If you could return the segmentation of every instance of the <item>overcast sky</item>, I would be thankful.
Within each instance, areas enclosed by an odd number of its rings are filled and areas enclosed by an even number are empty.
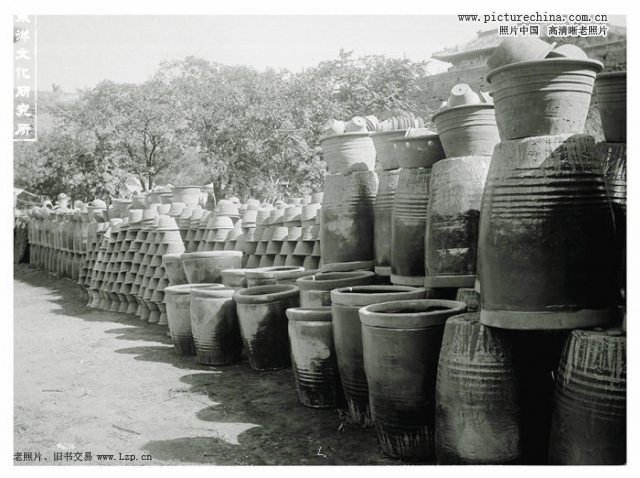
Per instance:
[[[495,28],[497,24],[460,23],[454,15],[448,16],[39,16],[37,24],[38,52],[38,90],[50,90],[54,83],[69,91],[95,84],[104,79],[122,82],[142,82],[153,74],[161,61],[178,59],[193,55],[229,65],[249,65],[261,69],[268,66],[296,71],[336,57],[340,48],[354,51],[356,55],[381,54],[391,57],[405,57],[416,61],[429,59],[433,52],[472,40],[477,31]],[[624,17],[611,17],[612,24],[624,24]],[[432,72],[441,71],[444,65],[434,64]]]

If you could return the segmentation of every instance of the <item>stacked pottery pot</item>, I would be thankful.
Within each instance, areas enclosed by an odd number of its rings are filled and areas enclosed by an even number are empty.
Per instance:
[[[621,292],[621,299],[626,299],[626,154],[626,72],[610,72],[599,74],[596,78],[596,96],[605,140],[596,145],[597,155],[602,164],[605,182],[613,210],[615,228],[616,258],[619,264],[619,288]]]
[[[508,463],[545,464],[548,456],[555,463],[620,463],[624,448],[624,398],[625,363],[623,348],[613,344],[611,349],[596,337],[593,348],[586,342],[573,346],[577,331],[567,340],[567,330],[612,324],[620,319],[616,307],[616,256],[613,215],[593,137],[582,134],[595,79],[602,66],[598,61],[565,57],[545,58],[552,46],[536,39],[509,39],[495,50],[487,80],[493,88],[496,121],[501,141],[494,148],[485,183],[480,212],[477,273],[481,292],[479,322],[476,316],[451,319],[447,326],[438,374],[436,427],[438,460],[442,463]],[[426,284],[437,287],[452,284],[473,303],[470,289],[473,270],[468,267],[472,244],[471,214],[461,214],[467,209],[478,210],[477,190],[484,174],[468,166],[461,175],[453,158],[452,165],[443,164],[444,203],[432,210],[427,235],[427,271],[433,264],[441,267],[428,274]],[[451,156],[441,122],[448,112],[469,107],[455,106],[435,115],[446,155]],[[445,242],[437,239],[439,233],[448,231],[454,235]],[[589,449],[591,461],[579,455],[578,450]],[[609,450],[596,441],[606,435]],[[451,254],[460,247],[460,255],[458,263]],[[457,200],[449,193],[460,190]],[[612,418],[598,422],[598,418],[606,415]],[[565,356],[559,357],[565,342]],[[477,184],[469,188],[469,179]]]
[[[176,221],[180,230],[181,237],[185,245],[185,249],[189,252],[193,252],[192,248],[193,244],[193,238],[195,235],[195,231],[192,227],[192,224],[196,224],[197,220],[192,223],[192,216],[200,216],[202,213],[202,208],[199,207],[193,208],[189,206],[185,206],[180,215]]]
[[[331,129],[320,143],[328,169],[328,174],[325,178],[325,186],[321,213],[320,244],[323,271],[339,270],[374,269],[374,213],[373,208],[378,187],[378,178],[374,171],[376,152],[371,135],[363,118],[356,117],[346,124],[344,131]]]
[[[299,234],[297,240],[289,243],[290,256],[297,258],[293,261],[287,260],[285,265],[302,265],[307,270],[315,270],[319,268],[320,264],[320,257],[313,256],[314,246],[319,239],[320,226],[316,222],[321,213],[321,205],[318,203],[311,203],[301,206],[301,217]],[[302,258],[302,263],[299,262],[300,258]]]
[[[201,214],[199,218],[194,222],[192,216],[193,227],[193,231],[194,231],[191,248],[194,252],[206,250],[205,248],[207,245],[205,240],[205,236],[211,215],[212,215],[211,211],[204,209]]]
[[[156,230],[156,246],[151,265],[155,266],[155,270],[151,279],[152,283],[149,288],[152,289],[150,300],[155,306],[160,313],[158,320],[158,325],[163,325],[167,324],[166,309],[164,299],[164,289],[170,285],[163,258],[168,254],[182,254],[185,250],[176,221],[170,216],[165,215],[159,217],[158,226]]]
[[[425,255],[425,235],[431,168],[445,156],[437,134],[421,134],[414,136],[409,136],[393,141],[394,151],[400,170],[393,203],[391,237],[391,283],[400,285],[423,286],[425,279],[424,259]]]
[[[103,259],[104,266],[104,278],[101,287],[101,292],[109,296],[108,305],[108,310],[115,312],[125,312],[128,307],[128,302],[123,295],[118,295],[116,286],[122,257],[119,257],[126,233],[126,221],[123,220],[112,226]]]
[[[243,263],[244,267],[250,268],[254,268],[259,266],[262,255],[266,249],[266,243],[262,244],[261,239],[268,227],[270,213],[270,209],[262,208],[257,210],[255,222],[256,226],[251,230],[247,231],[245,243],[245,249],[244,253],[247,255],[246,259]]]
[[[446,158],[434,166],[430,185],[431,193],[427,215],[425,246],[425,286],[434,293],[453,298],[458,288],[473,288],[476,280],[476,265],[480,205],[486,177],[494,147],[500,141],[493,104],[482,101],[480,96],[463,83],[453,86],[448,102],[433,118],[438,130]]]
[[[95,264],[92,270],[91,279],[90,290],[99,300],[91,306],[107,310],[111,309],[112,298],[106,286],[108,280],[106,271],[108,262],[113,250],[113,246],[117,233],[113,228],[123,220],[120,218],[114,218],[109,221],[108,226],[102,236],[97,255]]]
[[[304,260],[304,256],[293,256],[293,252],[296,244],[301,236],[301,222],[302,206],[298,205],[291,205],[286,207],[283,217],[283,226],[287,228],[287,234],[284,239],[282,244],[276,261],[274,261],[274,265],[279,266],[301,266]]]
[[[512,63],[491,70],[487,77],[493,88],[496,116],[501,142],[495,148],[484,191],[479,238],[479,275],[482,295],[481,320],[483,324],[511,329],[567,329],[608,324],[616,319],[616,266],[613,215],[593,137],[582,134],[596,75],[603,68],[599,61],[561,58]],[[540,78],[539,82],[527,82],[532,74]]]
[[[102,240],[102,236],[108,224],[105,221],[104,211],[106,210],[106,206],[98,205],[99,206],[92,205],[88,206],[89,222],[87,233],[87,251],[83,269],[84,273],[84,280],[82,284],[89,295],[89,301],[87,305],[91,307],[98,306],[99,298],[96,290],[91,288],[92,278],[93,271],[99,254],[99,248]]]
[[[143,212],[140,228],[137,233],[136,239],[132,243],[130,249],[135,250],[134,254],[131,271],[136,274],[131,287],[131,294],[135,296],[138,304],[135,314],[143,320],[148,321],[151,312],[148,306],[142,299],[144,294],[143,279],[150,259],[147,255],[153,235],[151,235],[152,230],[157,226],[158,217],[157,208],[145,208]]]

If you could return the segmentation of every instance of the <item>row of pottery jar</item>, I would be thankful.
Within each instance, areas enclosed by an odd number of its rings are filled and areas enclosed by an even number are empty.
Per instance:
[[[612,324],[617,318],[619,252],[615,248],[616,237],[612,210],[603,173],[602,161],[597,154],[594,138],[583,133],[596,75],[603,68],[599,61],[584,59],[549,58],[544,60],[510,63],[490,71],[486,80],[492,85],[497,122],[501,140],[494,150],[483,196],[478,248],[479,276],[482,297],[481,320],[486,325],[514,329],[569,329]]]
[[[87,236],[90,222],[95,219],[90,218],[89,208],[85,205],[77,202],[75,209],[68,209],[58,208],[51,211],[46,208],[35,208],[31,211],[28,229],[28,236],[32,251],[30,261],[34,266],[53,273],[76,280],[80,279],[86,252]]]
[[[171,285],[165,289],[167,315],[170,335],[177,352],[183,355],[196,355],[198,362],[207,365],[224,365],[238,361],[244,347],[252,368],[259,371],[280,369],[290,366],[290,350],[288,340],[286,310],[297,307],[299,303],[297,286],[291,285],[278,285],[258,286],[236,290],[217,283]]]

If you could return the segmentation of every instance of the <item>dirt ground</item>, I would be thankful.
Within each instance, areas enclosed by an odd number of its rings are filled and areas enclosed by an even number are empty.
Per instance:
[[[135,316],[106,312],[85,307],[86,298],[80,287],[70,280],[59,278],[22,264],[14,268],[15,319],[14,414],[15,453],[40,453],[40,461],[13,461],[17,464],[55,465],[150,464],[292,465],[356,464],[367,465],[400,463],[382,455],[373,430],[352,426],[342,421],[337,410],[316,410],[303,407],[298,401],[291,369],[272,372],[255,372],[245,362],[225,367],[209,367],[196,364],[192,357],[183,357],[176,354],[166,333],[167,327],[143,323]],[[114,454],[114,460],[97,460],[97,454]],[[135,455],[135,461],[120,461],[120,455]],[[84,460],[86,452],[92,453],[91,461]]]

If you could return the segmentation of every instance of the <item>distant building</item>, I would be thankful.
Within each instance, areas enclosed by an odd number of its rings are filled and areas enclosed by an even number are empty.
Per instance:
[[[475,91],[490,91],[490,87],[486,82],[485,77],[488,70],[485,62],[504,38],[498,35],[498,29],[478,32],[476,38],[465,44],[460,45],[437,52],[432,55],[432,59],[450,63],[449,69],[445,72],[423,78],[420,83],[422,94],[419,102],[424,110],[431,111],[438,109],[442,102],[448,98],[451,87],[457,83],[468,83]],[[626,70],[626,27],[608,25],[608,37],[551,37],[541,36],[546,41],[551,42],[576,44],[582,48],[590,58],[598,59],[604,63],[606,71],[615,71]],[[541,25],[540,31],[546,31],[545,25]]]

